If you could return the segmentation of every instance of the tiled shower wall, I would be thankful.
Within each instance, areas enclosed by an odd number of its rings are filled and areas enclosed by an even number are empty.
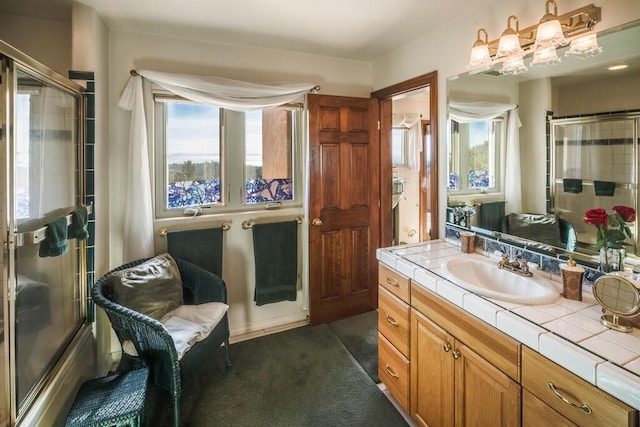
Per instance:
[[[636,187],[637,164],[636,143],[638,118],[629,113],[628,115],[595,115],[565,120],[552,120],[554,142],[553,198],[552,202],[554,213],[573,224],[579,241],[588,244],[594,244],[596,239],[596,227],[584,224],[584,214],[588,209],[603,208],[612,214],[612,207],[618,205],[636,207],[637,192]],[[615,182],[616,186],[614,194],[610,196],[596,196],[593,181],[602,181]],[[581,179],[583,185],[581,193],[564,192],[563,178]],[[635,236],[635,226],[631,225],[632,230]],[[633,244],[633,240],[629,239],[628,243]]]

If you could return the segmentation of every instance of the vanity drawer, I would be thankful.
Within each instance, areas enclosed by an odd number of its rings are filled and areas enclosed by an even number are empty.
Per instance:
[[[410,307],[385,289],[380,286],[379,291],[378,331],[383,334],[405,357],[409,357],[409,344],[410,312]]]
[[[544,402],[565,416],[571,421],[581,426],[602,426],[606,425],[625,426],[637,426],[637,411],[604,392],[541,355],[527,347],[523,346],[522,353],[522,386],[531,392]],[[587,405],[591,411],[590,415],[581,409],[562,400],[561,396],[577,405]],[[556,393],[552,390],[550,384],[555,387]]]
[[[409,405],[410,365],[409,360],[405,357],[380,333],[378,336],[378,375],[380,379],[391,393],[405,410],[409,410]]]
[[[410,289],[410,279],[407,277],[389,268],[382,264],[379,264],[378,280],[379,284],[404,301],[404,302],[409,303]]]

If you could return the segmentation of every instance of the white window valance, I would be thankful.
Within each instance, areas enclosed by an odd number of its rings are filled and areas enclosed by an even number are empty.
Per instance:
[[[300,98],[314,89],[314,84],[302,83],[279,82],[266,84],[241,81],[214,76],[206,76],[168,73],[148,70],[138,70],[138,74],[168,91],[183,98],[196,102],[220,107],[236,111],[249,111],[273,107],[288,103]]]
[[[220,77],[169,73],[146,70],[139,70],[130,77],[122,93],[118,106],[131,112],[129,143],[127,202],[125,214],[124,247],[124,262],[152,256],[154,252],[154,240],[151,178],[150,173],[146,117],[144,106],[142,77],[176,95],[192,101],[238,111],[249,111],[274,107],[297,100],[315,88],[313,84],[303,83],[286,83],[278,82],[269,84],[239,81]]]

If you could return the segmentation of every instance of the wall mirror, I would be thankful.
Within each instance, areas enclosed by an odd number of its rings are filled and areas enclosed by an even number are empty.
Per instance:
[[[528,70],[520,75],[501,75],[498,63],[491,69],[449,77],[447,84],[448,210],[446,220],[454,224],[455,211],[463,206],[472,206],[475,212],[468,226],[478,232],[533,247],[555,255],[573,252],[576,260],[597,264],[596,227],[584,223],[584,211],[600,207],[611,211],[612,206],[623,205],[638,209],[638,135],[640,131],[640,43],[640,21],[597,33],[603,53],[584,59],[563,57],[567,47],[558,50],[562,63],[547,67],[531,67],[531,58],[525,59]],[[629,224],[633,237],[625,241],[627,256],[638,257],[638,219]],[[594,181],[604,181],[616,194],[595,194]],[[469,120],[466,116],[479,113],[470,106],[491,108],[482,121]],[[609,71],[612,65],[627,65],[623,70]],[[616,161],[625,162],[626,167],[617,167]]]
[[[601,318],[601,323],[608,328],[623,332],[631,332],[633,328],[630,322],[618,316],[627,316],[631,317],[640,313],[640,290],[636,287],[632,281],[623,276],[607,274],[600,277],[596,280],[593,286],[593,295],[597,302],[607,311],[612,314],[604,314]]]

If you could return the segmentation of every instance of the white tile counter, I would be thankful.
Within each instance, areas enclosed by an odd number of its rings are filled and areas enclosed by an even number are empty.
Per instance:
[[[457,245],[441,240],[377,249],[377,257],[379,261],[409,277],[417,284],[426,288],[531,348],[580,377],[640,411],[640,332],[637,328],[631,333],[624,333],[611,330],[600,324],[602,310],[588,290],[583,292],[583,301],[568,300],[562,297],[552,304],[528,306],[488,299],[457,286],[445,278],[442,269],[443,263],[452,257],[464,256]],[[560,276],[549,276],[560,290],[562,285]]]

